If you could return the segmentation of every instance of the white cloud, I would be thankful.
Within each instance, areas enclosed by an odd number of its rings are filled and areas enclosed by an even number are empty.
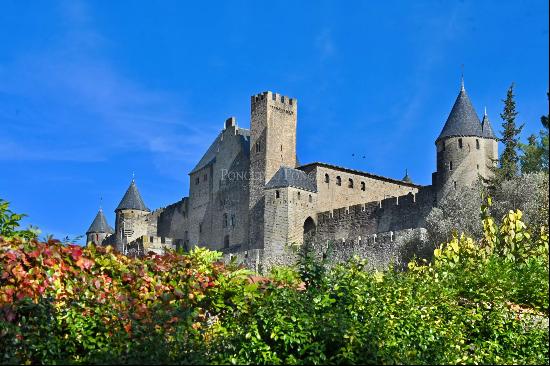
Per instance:
[[[61,4],[60,15],[69,28],[55,43],[17,55],[0,67],[0,117],[3,125],[0,134],[0,159],[94,161],[106,159],[115,152],[123,150],[139,151],[144,150],[153,154],[155,159],[177,159],[190,162],[197,157],[185,151],[200,151],[205,150],[216,132],[197,127],[195,121],[190,120],[183,109],[185,102],[177,94],[161,90],[152,90],[122,75],[102,52],[107,42],[93,26],[93,17],[83,2],[71,1]],[[58,141],[60,136],[64,136],[65,141]]]

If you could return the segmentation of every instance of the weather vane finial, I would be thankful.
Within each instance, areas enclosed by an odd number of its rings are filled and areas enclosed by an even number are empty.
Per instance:
[[[465,91],[464,80],[464,64],[461,64],[461,91]]]
[[[99,208],[101,212],[102,210],[102,196],[100,196],[100,203]]]

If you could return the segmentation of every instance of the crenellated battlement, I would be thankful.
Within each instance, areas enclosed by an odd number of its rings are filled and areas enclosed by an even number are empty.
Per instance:
[[[317,215],[319,224],[325,223],[331,220],[339,220],[344,218],[349,215],[354,216],[360,215],[364,216],[368,214],[379,217],[383,217],[386,213],[393,215],[398,214],[398,211],[408,211],[421,209],[427,206],[432,207],[434,197],[430,186],[421,188],[417,193],[409,193],[405,195],[393,197],[389,197],[382,200],[342,207],[327,211],[322,212]]]
[[[251,96],[251,102],[252,106],[262,102],[269,101],[267,102],[274,103],[284,105],[292,107],[296,107],[297,103],[297,99],[282,95],[283,94],[274,93],[270,91],[266,91],[261,93]]]

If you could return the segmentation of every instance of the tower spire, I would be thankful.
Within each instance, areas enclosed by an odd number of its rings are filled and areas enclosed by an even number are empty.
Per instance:
[[[461,91],[465,91],[464,80],[464,64],[462,64],[461,67]]]

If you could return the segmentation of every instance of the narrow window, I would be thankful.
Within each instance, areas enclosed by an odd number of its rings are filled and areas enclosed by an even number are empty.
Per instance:
[[[456,189],[457,188],[457,184],[455,180],[453,183],[454,183],[454,188]]]
[[[153,243],[154,239],[154,237],[152,236],[150,236],[150,242]]]
[[[223,228],[226,228],[228,223],[228,218],[226,213],[224,213],[223,216]]]
[[[458,141],[459,147],[461,150],[463,146],[462,139],[462,138],[459,138]]]
[[[161,237],[161,244],[165,244],[165,237]]]
[[[283,145],[280,145],[280,151],[283,151]]]
[[[442,142],[441,146],[442,144],[442,151],[445,151],[445,142]]]
[[[353,188],[354,186],[353,178],[352,180],[350,177],[348,184],[348,188]]]
[[[200,223],[199,226],[199,233],[202,233],[202,223]]]
[[[285,97],[281,95],[281,102],[285,103],[283,102],[285,102]]]
[[[479,164],[477,164],[477,170],[479,170]]]
[[[361,182],[361,191],[365,191],[366,189],[366,187],[365,182]]]
[[[449,166],[449,170],[452,171],[453,169],[453,165],[452,161],[450,161]]]
[[[480,150],[478,149],[480,149],[480,144],[478,139],[476,139],[476,149]]]
[[[236,224],[235,215],[233,214],[232,213],[230,221],[232,229],[233,228],[234,228]]]
[[[325,174],[325,183],[329,183],[330,181],[329,175],[327,174]]]
[[[208,180],[208,176],[209,175],[205,174],[204,173],[203,180],[204,181],[206,182]]]
[[[272,95],[272,100],[276,101],[276,95],[274,92]]]
[[[301,193],[299,192],[297,192],[297,199],[300,200],[301,198]]]
[[[198,185],[200,181],[200,179],[201,178],[197,177],[195,179],[195,184]]]
[[[280,198],[280,194],[279,190],[276,190],[275,193],[276,198]]]
[[[312,200],[312,196],[310,193],[309,197],[309,201],[311,204]]]
[[[224,248],[229,248],[229,237],[227,234],[224,238]]]
[[[336,178],[336,184],[339,186],[341,186],[341,178],[342,177],[338,176]]]

